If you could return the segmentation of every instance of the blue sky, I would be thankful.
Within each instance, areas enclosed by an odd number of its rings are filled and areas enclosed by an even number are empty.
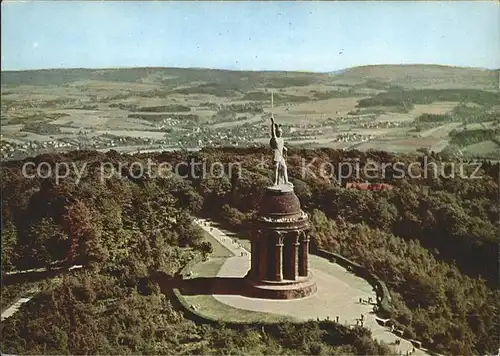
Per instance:
[[[440,64],[489,68],[500,68],[500,5],[494,2],[133,2],[40,1],[36,2],[3,1],[1,7],[2,51],[1,58],[2,70],[85,67],[94,68],[146,66],[199,67],[256,70],[286,70],[331,71],[358,65],[413,63]]]

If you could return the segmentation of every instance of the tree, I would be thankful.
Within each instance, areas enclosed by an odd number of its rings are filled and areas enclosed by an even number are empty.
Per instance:
[[[65,257],[65,252],[67,252],[67,246],[60,244],[68,237],[62,233],[58,227],[51,218],[45,217],[32,225],[29,231],[29,235],[32,241],[29,245],[25,246],[26,256],[30,256],[34,265],[40,267],[50,268],[51,264],[56,261],[56,257]],[[28,255],[28,251],[32,252]]]
[[[227,204],[226,204],[222,206],[221,213],[222,218],[228,222],[232,227],[240,227],[246,219],[246,215],[241,212],[238,209],[234,208]]]
[[[2,237],[1,248],[1,254],[2,262],[1,260],[2,273],[12,270],[15,266],[18,259],[20,257],[19,248],[17,245],[17,230],[13,224],[8,222],[3,224],[1,233]]]
[[[77,201],[67,207],[64,217],[65,228],[71,240],[71,248],[68,257],[68,261],[75,263],[80,263],[87,265],[105,260],[108,256],[109,252],[103,248],[101,240],[101,233],[95,211],[87,206],[83,201]]]
[[[296,178],[291,181],[294,185],[294,190],[301,203],[301,205],[303,209],[307,209],[309,207],[310,201],[312,197],[312,193],[311,189],[308,184],[303,181],[299,179]]]
[[[208,255],[212,254],[213,252],[213,247],[211,243],[207,241],[202,241],[199,247],[199,248],[203,255],[204,255],[204,259],[207,259]]]

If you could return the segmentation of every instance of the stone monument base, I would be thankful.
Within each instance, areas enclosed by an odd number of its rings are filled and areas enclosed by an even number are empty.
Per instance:
[[[294,299],[306,297],[316,292],[317,288],[315,280],[308,267],[309,238],[306,232],[309,228],[307,215],[301,208],[300,202],[294,191],[293,184],[279,184],[267,188],[259,204],[259,210],[253,225],[257,232],[252,239],[251,269],[244,279],[245,295],[255,298],[270,299]]]
[[[294,187],[292,183],[290,182],[288,183],[284,183],[267,187],[266,189],[273,192],[280,192],[284,193],[288,192],[292,192],[294,191]]]
[[[303,298],[314,294],[317,290],[317,285],[311,273],[309,271],[309,276],[305,277],[300,277],[296,280],[284,280],[280,281],[260,280],[255,280],[248,275],[244,278],[246,286],[246,295],[252,298],[271,299],[294,299]]]

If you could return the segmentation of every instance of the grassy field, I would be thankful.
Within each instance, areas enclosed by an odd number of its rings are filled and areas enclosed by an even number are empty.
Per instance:
[[[468,153],[473,155],[478,156],[485,154],[490,154],[495,152],[500,153],[500,147],[495,142],[491,141],[485,141],[479,143],[473,144],[466,146],[463,150],[464,153]]]
[[[455,102],[435,102],[430,104],[422,105],[420,104],[415,106],[410,112],[411,117],[415,118],[425,113],[430,114],[444,114],[450,112],[458,104]]]
[[[272,323],[287,320],[293,320],[292,318],[270,313],[256,312],[235,308],[220,302],[209,294],[200,294],[194,295],[182,294],[181,289],[175,294],[188,306],[195,306],[197,314],[212,319],[221,320],[227,322],[267,322]],[[212,244],[213,251],[208,260],[195,265],[190,269],[191,274],[190,278],[212,278],[217,277],[219,271],[227,259],[234,256],[231,252],[208,233],[204,231],[204,239]]]
[[[220,320],[227,322],[268,322],[270,323],[285,320],[292,320],[294,319],[271,313],[256,312],[235,308],[220,302],[211,295],[207,294],[191,295],[183,295],[180,291],[178,297],[183,299],[185,304],[194,306],[197,308],[196,312],[200,315],[213,319]],[[225,257],[215,257],[224,253],[225,249],[230,256],[232,254],[214,239],[210,237],[206,239],[213,244],[214,251],[209,260],[193,266],[192,271],[192,278],[210,278],[215,277],[226,260]]]
[[[80,131],[85,130],[95,149],[107,149],[103,135],[153,140],[158,144],[192,147],[233,142],[243,144],[268,143],[268,117],[272,111],[279,122],[295,131],[298,139],[288,140],[288,144],[315,147],[321,146],[364,149],[375,148],[385,150],[408,151],[427,146],[430,138],[444,141],[431,144],[435,147],[444,146],[449,129],[430,127],[416,137],[406,144],[403,138],[412,136],[413,120],[423,114],[449,114],[463,100],[474,106],[489,105],[485,110],[500,112],[500,102],[493,93],[497,93],[498,72],[480,69],[427,65],[381,65],[351,68],[339,73],[263,72],[245,72],[206,69],[144,68],[93,70],[85,69],[2,72],[2,139],[18,144],[65,139],[73,139],[73,150],[81,140]],[[51,136],[38,132],[26,132],[22,126],[32,122],[58,126],[62,132]],[[360,100],[369,99],[380,95],[391,105],[359,107]],[[359,137],[350,138],[345,142],[336,142],[337,135],[355,133],[376,138],[376,142],[365,142]],[[408,108],[400,102],[405,97],[419,99]],[[236,111],[235,104],[240,107],[257,108],[262,112]],[[137,142],[132,143],[147,149],[152,142]],[[270,104],[270,91],[275,93],[274,109]],[[359,128],[362,122],[375,124],[366,129]],[[387,122],[395,124],[389,128]]]
[[[428,148],[430,149],[440,141],[436,140],[409,139],[408,139],[404,140],[400,140],[382,141],[375,140],[362,144],[356,148],[360,150],[385,150],[395,152],[402,152],[415,151],[419,148]]]
[[[356,67],[349,69],[335,77],[334,83],[352,83],[358,81],[362,78],[378,81],[387,85],[395,85],[410,88],[424,88],[443,89],[452,87],[459,88],[468,88],[487,89],[494,90],[498,88],[498,72],[474,68],[457,67],[434,65],[373,65],[369,66]]]
[[[269,313],[266,313],[235,308],[227,305],[220,302],[210,295],[200,295],[196,296],[182,296],[188,305],[192,305],[199,306],[198,314],[205,317],[226,322],[262,323],[276,323],[282,321],[292,321],[295,319],[281,315]]]

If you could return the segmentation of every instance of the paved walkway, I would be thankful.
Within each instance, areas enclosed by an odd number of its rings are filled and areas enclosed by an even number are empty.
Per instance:
[[[38,288],[33,288],[25,293],[24,297],[19,298],[16,302],[6,309],[1,313],[1,320],[2,322],[16,313],[20,308],[24,304],[28,302],[35,296],[40,292]],[[47,269],[34,269],[27,271],[18,271],[15,273],[21,273],[34,272],[32,271],[39,272],[43,272]],[[79,269],[83,267],[80,265],[74,265],[67,270]],[[53,279],[59,278],[58,276]]]
[[[1,316],[1,320],[2,322],[13,315],[18,311],[22,304],[26,303],[31,300],[38,291],[36,290],[32,290],[28,293],[32,293],[32,295],[27,296],[20,298],[12,305],[4,311],[2,312]]]
[[[291,316],[304,320],[309,320],[317,318],[335,320],[347,325],[356,325],[358,319],[363,315],[363,325],[371,331],[374,338],[389,344],[394,344],[395,340],[400,340],[400,345],[396,346],[396,351],[405,355],[414,348],[410,342],[395,335],[387,328],[380,325],[376,322],[372,304],[359,302],[360,298],[367,300],[371,297],[375,301],[377,297],[371,285],[365,280],[347,271],[340,266],[318,256],[310,255],[310,269],[316,280],[318,289],[315,294],[302,299],[288,300],[257,299],[234,295],[213,295],[217,300],[232,307],[259,312],[267,312]],[[220,229],[211,226],[209,221],[199,218],[196,222],[222,244],[233,252],[235,256],[228,258],[217,274],[221,277],[241,277],[245,276],[250,267],[250,253],[245,249],[235,244],[233,239],[225,235]],[[427,355],[424,351],[416,349],[412,355]],[[244,255],[240,255],[242,251],[248,252]]]
[[[240,257],[244,255],[250,259],[250,252],[241,245],[237,240],[226,235],[223,231],[216,227],[212,226],[211,222],[207,220],[203,219],[195,219],[195,223],[201,227],[207,232],[215,239],[230,251],[234,255]]]

